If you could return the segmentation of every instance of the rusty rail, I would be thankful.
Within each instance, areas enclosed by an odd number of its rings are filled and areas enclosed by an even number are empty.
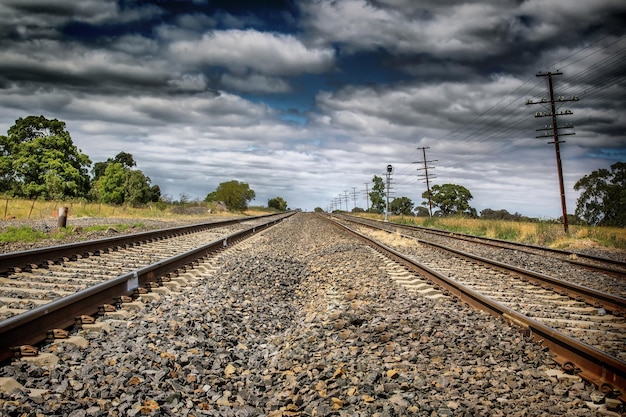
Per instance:
[[[599,256],[572,252],[559,249],[499,239],[476,236],[453,232],[421,226],[393,223],[385,223],[378,220],[360,218],[355,216],[343,215],[334,215],[351,222],[370,226],[374,223],[380,228],[391,227],[414,231],[418,231],[439,236],[449,237],[474,243],[493,247],[510,249],[513,248],[518,251],[535,254],[539,251],[548,254],[561,261],[587,268],[601,271],[621,276],[626,276],[626,262]],[[586,260],[591,262],[584,262],[580,260]]]
[[[455,280],[445,276],[387,246],[380,243],[350,228],[331,219],[332,223],[361,240],[373,248],[418,274],[429,279],[442,289],[475,308],[485,311],[521,328],[525,335],[532,338],[548,348],[555,356],[554,360],[562,366],[572,362],[579,370],[578,376],[598,386],[608,384],[622,393],[621,400],[626,400],[626,363],[591,346],[569,337],[560,332],[521,314],[469,288]]]
[[[277,216],[276,214],[233,219],[229,220],[207,223],[203,223],[156,230],[88,241],[47,247],[23,251],[0,254],[0,274],[9,272],[13,269],[33,265],[39,265],[82,254],[95,253],[99,251],[114,247],[120,247],[182,235],[240,223],[245,221],[268,217]]]

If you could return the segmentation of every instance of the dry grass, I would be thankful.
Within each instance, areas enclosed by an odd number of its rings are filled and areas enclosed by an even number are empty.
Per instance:
[[[401,236],[399,232],[391,233],[384,231],[375,231],[369,233],[374,239],[383,243],[390,246],[401,247],[416,247],[420,244],[416,240],[407,238]]]
[[[139,208],[83,202],[66,201],[62,202],[55,201],[27,200],[5,198],[0,200],[0,209],[3,215],[3,219],[31,220],[52,218],[57,218],[59,207],[68,207],[67,214],[68,218],[93,217],[143,219],[174,220],[192,220],[215,217],[216,215],[227,216],[253,215],[259,211],[258,209],[243,213],[233,213],[215,210],[210,203],[196,203],[184,205],[157,203]]]

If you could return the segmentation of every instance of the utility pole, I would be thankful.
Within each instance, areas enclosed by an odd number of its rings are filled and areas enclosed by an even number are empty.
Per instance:
[[[419,163],[424,162],[424,168],[417,168],[417,171],[424,170],[424,175],[419,175],[418,178],[424,178],[427,186],[427,192],[429,208],[429,216],[432,217],[432,204],[430,188],[429,181],[428,169],[434,169],[434,167],[430,167],[426,164],[439,161],[437,160],[426,161],[426,149],[429,149],[429,147],[418,147],[417,150],[421,149],[423,152],[423,161],[412,162],[415,163]],[[437,177],[431,176],[432,179]]]
[[[549,101],[544,98],[536,102],[531,99],[527,100],[526,105],[537,104],[550,105],[550,112],[536,112],[534,117],[550,117],[553,124],[547,125],[541,129],[536,129],[536,131],[544,131],[543,135],[537,136],[537,138],[553,138],[553,142],[546,142],[549,144],[554,144],[557,165],[562,211],[564,230],[567,235],[568,231],[568,224],[564,183],[563,178],[559,144],[566,141],[559,141],[559,136],[573,135],[576,133],[559,133],[559,129],[568,129],[574,127],[568,123],[568,125],[558,126],[557,121],[557,116],[572,115],[572,110],[564,110],[557,113],[556,110],[552,77],[555,75],[562,75],[561,72],[538,73],[536,77],[547,77],[549,90]],[[576,95],[568,99],[561,96],[556,100],[559,102],[578,101],[579,99]]]
[[[356,209],[356,204],[357,196],[356,187],[353,187],[353,199],[354,209]]]
[[[346,212],[348,212],[348,191],[346,190],[344,190],[345,198]]]
[[[388,221],[389,203],[389,195],[391,178],[391,174],[393,170],[392,164],[387,166],[386,179],[386,207],[385,211],[384,220],[386,222]]]
[[[366,187],[365,194],[366,204],[367,210],[369,213],[369,195],[368,182],[364,183]]]

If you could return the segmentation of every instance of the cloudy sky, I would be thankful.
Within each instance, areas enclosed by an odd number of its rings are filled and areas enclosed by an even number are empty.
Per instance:
[[[268,199],[281,195],[292,208],[312,209],[343,205],[366,207],[365,189],[371,189],[373,175],[384,177],[387,165],[393,165],[392,186],[395,197],[407,196],[420,205],[424,189],[424,146],[431,184],[457,184],[468,188],[475,198],[469,203],[479,211],[489,207],[544,218],[558,218],[561,212],[555,152],[551,138],[537,139],[550,118],[536,118],[534,113],[550,111],[544,104],[526,105],[526,100],[548,98],[548,78],[537,73],[553,72],[555,96],[580,100],[557,102],[557,112],[573,112],[558,118],[558,126],[572,125],[560,146],[568,211],[573,214],[577,195],[572,185],[584,175],[626,159],[626,3],[622,0],[485,0],[470,2],[443,0],[252,0],[248,1],[178,0],[0,0],[0,133],[4,134],[17,118],[36,114],[65,121],[74,143],[96,163],[124,151],[133,155],[139,168],[171,199],[202,199],[220,183],[234,179],[248,183],[258,196],[252,205],[266,205]]]

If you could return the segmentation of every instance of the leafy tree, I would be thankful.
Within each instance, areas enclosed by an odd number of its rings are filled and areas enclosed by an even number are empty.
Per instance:
[[[149,179],[139,170],[129,170],[127,173],[125,187],[124,202],[134,207],[147,203],[150,199],[150,190]]]
[[[206,202],[215,202],[222,201],[229,210],[243,210],[247,208],[247,203],[255,198],[255,192],[251,189],[250,189],[248,184],[234,180],[228,182],[220,183],[215,191],[209,193],[205,199]]]
[[[414,210],[417,217],[429,217],[430,215],[429,209],[425,207],[421,206],[417,206]]]
[[[575,215],[594,225],[626,227],[626,162],[618,162],[610,166],[610,170],[605,169],[601,169],[594,171],[590,174],[583,177],[576,182],[573,189],[577,191],[583,190],[577,201]]]
[[[442,216],[446,216],[458,214],[464,214],[472,216],[476,216],[476,210],[469,205],[469,202],[473,197],[468,189],[460,185],[452,184],[445,184],[441,185],[434,185],[431,189],[431,200],[434,205],[439,208],[437,215]],[[428,191],[426,191],[422,194],[422,198],[428,199]],[[424,205],[428,205],[427,201],[422,204]]]
[[[523,221],[530,221],[531,219],[518,213],[511,214],[506,209],[494,210],[489,208],[485,208],[480,213],[480,217],[483,219],[500,220]]]
[[[392,214],[401,215],[399,214],[406,215],[411,215],[413,210],[414,204],[408,197],[400,197],[394,199],[390,204],[390,211]]]
[[[136,163],[133,157],[133,155],[122,151],[122,152],[118,153],[111,162],[116,162],[121,164],[126,168],[133,169],[136,165]]]
[[[315,207],[314,210],[314,212],[319,213],[321,213],[325,211],[320,207]]]
[[[55,169],[50,171],[46,172],[44,181],[45,185],[45,194],[49,199],[58,200],[62,199],[64,195],[64,188],[63,179],[58,174]]]
[[[96,182],[94,186],[97,190],[101,200],[103,203],[114,204],[123,204],[125,199],[125,186],[127,182],[127,170],[119,163],[109,163],[104,173]]]
[[[46,199],[70,197],[86,197],[91,185],[88,173],[88,168],[91,164],[90,159],[77,148],[74,144],[64,122],[54,119],[49,120],[42,116],[29,116],[17,119],[13,126],[8,129],[7,136],[0,136],[0,191],[7,192],[17,196],[30,198],[41,197]]]
[[[369,194],[370,199],[371,203],[371,211],[380,213],[384,213],[386,208],[385,188],[384,179],[375,175],[372,180],[373,184],[372,190]]]
[[[161,191],[159,186],[155,184],[150,187],[150,190],[148,196],[148,201],[151,202],[161,202],[162,198],[162,196]],[[148,183],[152,183],[149,177],[146,177]]]
[[[274,197],[276,198],[269,199],[268,202],[268,206],[269,208],[273,208],[280,211],[286,211],[287,209],[287,203],[283,198],[279,197]]]
[[[109,158],[104,162],[96,162],[92,168],[93,180],[94,182],[98,180],[104,174],[106,169],[109,164],[114,163],[120,163],[124,168],[131,169],[135,167],[136,163],[132,155],[128,153],[122,151],[113,158]]]
[[[151,202],[158,202],[161,198],[161,192],[158,186],[151,186],[151,180],[142,171],[132,169],[136,164],[132,155],[125,152],[121,152],[114,158],[110,158],[103,162],[97,162],[92,171],[94,175],[94,183],[92,197],[106,203],[117,204],[129,204],[133,206],[139,206]]]

